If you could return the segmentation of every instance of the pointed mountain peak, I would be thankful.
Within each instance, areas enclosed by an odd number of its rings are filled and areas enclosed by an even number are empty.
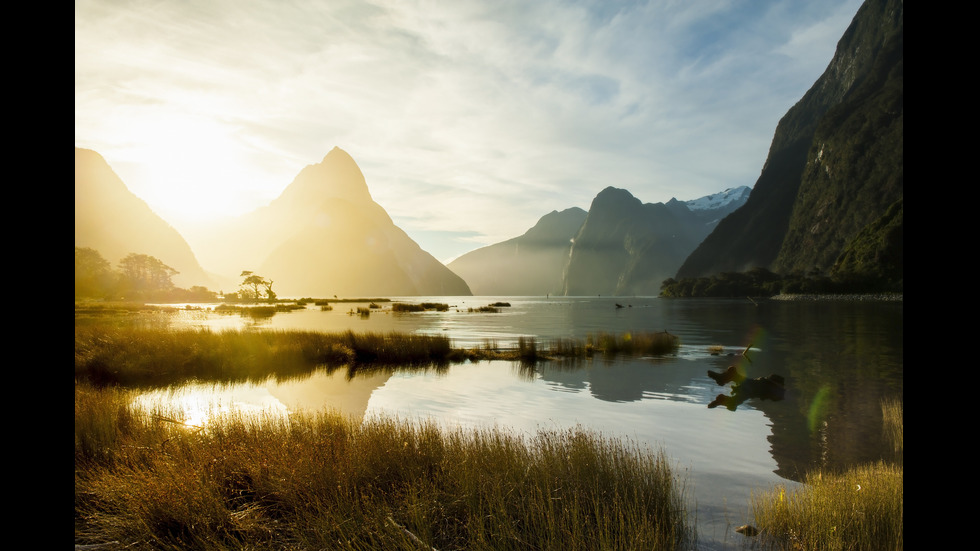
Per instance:
[[[363,174],[354,160],[348,153],[338,147],[334,148],[326,154],[320,163],[308,165],[297,176],[276,201],[290,206],[317,205],[328,199],[342,199],[358,204],[373,201],[369,191]]]
[[[593,200],[592,208],[598,205],[615,204],[627,204],[640,203],[640,201],[627,190],[609,186],[601,191]]]

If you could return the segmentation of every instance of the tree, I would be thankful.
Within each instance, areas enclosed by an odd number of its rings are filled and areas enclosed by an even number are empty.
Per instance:
[[[134,291],[138,294],[152,293],[162,291],[168,291],[174,288],[172,277],[178,274],[177,270],[165,264],[155,257],[143,254],[130,253],[119,262],[124,287],[130,291]]]
[[[258,275],[251,271],[245,271],[241,272],[241,277],[245,278],[241,284],[244,294],[257,301],[261,296],[259,288],[264,286],[266,298],[270,302],[276,301],[276,295],[272,290],[273,281]]]
[[[104,259],[100,253],[94,249],[86,247],[75,247],[75,297],[105,297],[111,293],[115,278],[108,261]]]

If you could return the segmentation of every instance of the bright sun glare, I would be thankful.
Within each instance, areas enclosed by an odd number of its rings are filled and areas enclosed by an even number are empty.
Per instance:
[[[134,183],[134,192],[148,203],[155,212],[171,222],[192,222],[207,218],[241,214],[251,209],[261,188],[269,184],[263,175],[249,168],[249,161],[234,134],[234,128],[206,117],[169,116],[140,125],[145,131],[145,135],[135,135],[132,141],[141,145],[126,153],[131,165],[119,171],[130,171],[126,176],[120,175],[127,184]]]

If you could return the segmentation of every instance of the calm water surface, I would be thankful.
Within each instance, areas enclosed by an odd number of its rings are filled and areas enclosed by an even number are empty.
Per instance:
[[[541,346],[556,338],[585,339],[589,334],[668,331],[680,337],[682,345],[676,356],[541,363],[532,368],[509,362],[464,363],[438,370],[382,371],[349,379],[344,369],[314,375],[307,380],[226,387],[200,386],[146,396],[173,401],[202,416],[230,409],[285,412],[314,408],[334,408],[358,417],[388,415],[407,420],[430,419],[448,427],[496,426],[526,433],[582,427],[668,454],[695,502],[702,549],[738,548],[742,538],[733,528],[751,521],[750,496],[780,483],[793,489],[812,467],[840,467],[887,457],[881,426],[880,400],[903,397],[903,307],[901,302],[793,302],[740,300],[579,297],[413,297],[393,300],[448,303],[449,312],[392,313],[388,302],[365,318],[347,312],[365,304],[337,303],[329,313],[313,307],[258,320],[200,310],[179,311],[173,324],[207,328],[386,332],[393,331],[448,335],[457,347],[481,346],[490,341],[501,347],[514,347],[519,336],[535,336]],[[776,373],[786,378],[786,398],[780,401],[747,400],[734,410],[706,407],[718,393],[730,393],[707,376],[707,370],[719,371],[738,362],[752,378]],[[472,313],[467,310],[500,301],[512,304],[496,313]],[[750,344],[746,360],[739,355]],[[721,345],[722,354],[710,353]]]

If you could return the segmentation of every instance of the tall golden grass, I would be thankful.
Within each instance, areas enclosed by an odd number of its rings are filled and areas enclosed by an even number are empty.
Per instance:
[[[890,400],[882,403],[883,428],[894,449],[896,458],[853,467],[842,472],[814,471],[807,475],[804,485],[791,493],[782,485],[753,498],[754,516],[761,530],[761,547],[769,549],[874,550],[901,550],[904,546],[903,464],[903,408],[901,400]]]
[[[695,537],[684,506],[683,484],[675,478],[663,453],[644,450],[582,430],[546,432],[526,437],[498,429],[444,431],[435,426],[382,418],[359,423],[330,412],[254,417],[228,416],[204,428],[184,427],[179,411],[149,411],[133,408],[130,392],[75,383],[75,537],[77,545],[114,541],[139,548],[200,549],[581,549],[681,549],[694,546]]]
[[[441,365],[469,360],[506,360],[530,362],[544,361],[555,357],[625,354],[666,354],[676,351],[679,344],[676,336],[664,332],[616,336],[604,335],[589,338],[587,343],[565,339],[550,346],[539,346],[534,337],[521,337],[516,349],[504,350],[495,347],[455,348],[448,336],[400,333],[285,331],[230,330],[217,332],[191,329],[172,329],[163,324],[121,324],[95,321],[75,325],[75,378],[97,384],[148,385],[164,385],[195,379],[202,381],[225,382],[299,376],[323,368],[374,365],[400,366]]]

